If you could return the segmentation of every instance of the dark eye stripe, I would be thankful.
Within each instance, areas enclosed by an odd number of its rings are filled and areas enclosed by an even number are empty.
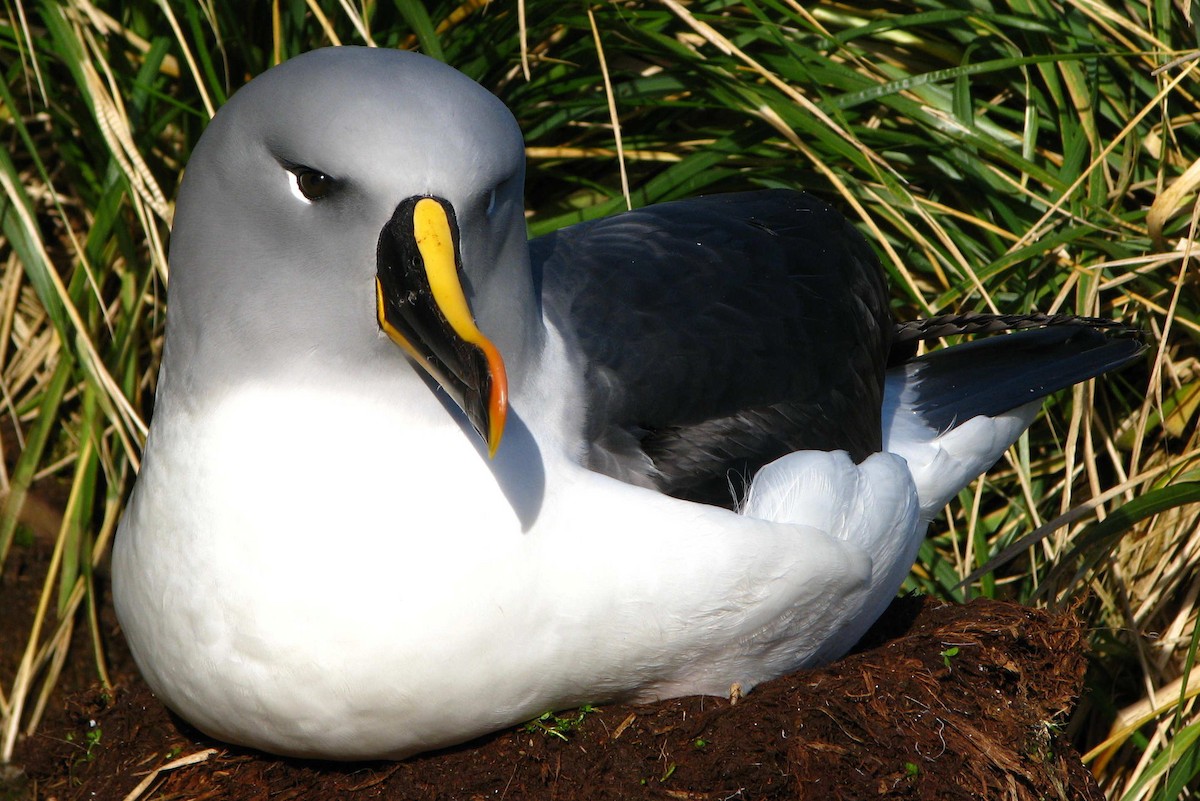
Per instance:
[[[329,175],[310,169],[301,169],[296,172],[297,185],[302,195],[310,201],[316,201],[325,197],[332,189],[335,182]]]

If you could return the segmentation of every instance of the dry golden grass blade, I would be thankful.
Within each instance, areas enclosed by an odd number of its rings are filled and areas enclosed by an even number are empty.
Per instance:
[[[591,158],[610,159],[617,157],[617,150],[600,147],[576,147],[562,146],[552,147],[526,146],[526,158],[530,160],[547,159],[587,159]],[[667,163],[676,163],[682,160],[682,156],[674,152],[631,149],[623,149],[623,157],[629,161],[641,161]]]
[[[526,9],[525,0],[518,0],[518,34],[520,42],[520,61],[523,75],[527,83],[531,78],[529,59],[528,32],[526,18]],[[594,33],[595,25],[594,17],[589,6],[588,13]],[[599,47],[599,36],[596,32],[597,47]]]
[[[364,15],[353,7],[348,0],[338,0],[339,5],[365,44],[372,47],[377,46],[370,33],[367,21]]]
[[[1095,381],[1090,381],[1085,384],[1077,385],[1071,389],[1072,398],[1071,415],[1068,423],[1064,454],[1067,474],[1072,476],[1081,440],[1083,447],[1083,463],[1088,481],[1089,496],[1095,497],[1103,491],[1102,483],[1097,473],[1097,464],[1093,436],[1095,426],[1092,416]],[[1095,281],[1087,281],[1086,286],[1090,288],[1084,298],[1077,297],[1077,313],[1092,316],[1100,316],[1099,299]],[[1059,512],[1069,509],[1073,500],[1074,482],[1067,482],[1064,487]],[[1102,505],[1096,508],[1097,519],[1102,520],[1106,514],[1106,507]],[[1118,470],[1121,460],[1117,459]]]
[[[306,0],[309,9],[318,23],[324,35],[332,46],[341,46],[342,42],[328,18],[316,0]],[[283,61],[281,50],[276,57],[276,63]],[[282,37],[277,35],[276,42],[279,43]]]
[[[1185,206],[1185,199],[1200,186],[1200,157],[1189,166],[1185,172],[1169,184],[1155,199],[1147,215],[1147,226],[1153,241],[1160,250],[1168,250],[1169,246],[1163,237],[1163,226]]]
[[[139,230],[144,236],[145,244],[147,248],[147,258],[165,287],[169,279],[169,270],[166,247],[163,239],[162,230],[155,222],[153,218],[155,216],[146,204],[139,202],[135,199],[131,204],[139,223]],[[171,217],[173,217],[174,206],[173,202],[169,205]]]
[[[989,233],[1002,239],[1016,241],[1019,237],[1011,231],[1004,227],[970,213],[926,197],[915,197],[916,202],[928,213],[934,213],[939,216],[953,217],[966,223],[972,227]]]
[[[620,122],[599,30],[596,24],[594,14],[589,6],[587,13],[599,62],[615,143],[622,190],[627,209],[633,208],[629,185],[628,173],[625,160]]]
[[[24,45],[21,55],[23,64],[27,64],[31,67],[35,77],[43,103],[45,103],[47,95],[44,79],[37,58],[33,56],[35,48],[33,36],[26,15],[23,2],[17,0],[16,7],[18,18],[18,24],[23,38],[18,41]]]
[[[102,134],[134,191],[167,224],[171,223],[171,210],[164,193],[146,164],[134,139],[115,79],[108,69],[101,49],[89,31],[81,31],[81,37],[94,58],[83,60],[81,64],[88,84],[87,89]],[[95,67],[97,62],[107,73],[103,82]]]
[[[209,118],[215,115],[215,107],[206,83],[197,65],[191,49],[185,38],[168,0],[158,0],[158,4],[166,19],[183,54],[198,93]]]
[[[163,773],[204,762],[217,753],[219,749],[209,748],[174,760],[167,764],[153,770],[128,794],[124,797],[123,801],[138,801],[159,777]]]

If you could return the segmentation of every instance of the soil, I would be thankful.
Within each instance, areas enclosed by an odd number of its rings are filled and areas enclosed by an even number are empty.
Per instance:
[[[896,601],[854,654],[826,668],[804,671],[761,686],[734,704],[716,697],[692,697],[639,706],[613,706],[559,714],[458,747],[398,763],[334,764],[276,758],[209,740],[163,708],[138,677],[109,608],[100,609],[113,687],[86,686],[94,678],[87,638],[81,633],[75,660],[37,733],[19,744],[14,764],[0,781],[0,799],[130,801],[152,799],[262,799],[677,799],[701,801],[776,799],[1101,799],[1103,795],[1062,732],[1084,677],[1085,642],[1075,619],[982,599],[960,607],[909,597]],[[14,548],[5,572],[0,619],[0,676],[11,676],[27,630],[26,596],[36,598],[47,547]]]

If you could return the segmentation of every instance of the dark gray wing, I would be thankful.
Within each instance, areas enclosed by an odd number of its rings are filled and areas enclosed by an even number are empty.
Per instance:
[[[595,470],[680,497],[732,507],[746,480],[762,465],[791,451],[846,449],[858,461],[882,447],[880,412],[883,376],[892,330],[885,280],[873,250],[839,213],[819,200],[799,192],[772,190],[705,197],[663,204],[569,227],[530,243],[534,269],[541,274],[544,315],[562,331],[587,380],[587,465]]]

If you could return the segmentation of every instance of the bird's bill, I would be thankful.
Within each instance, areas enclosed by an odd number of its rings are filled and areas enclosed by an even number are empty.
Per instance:
[[[451,204],[435,197],[413,197],[401,203],[381,233],[377,253],[377,319],[382,330],[411,357],[414,362],[429,373],[461,407],[494,456],[504,431],[507,409],[507,380],[504,362],[497,348],[478,328],[463,289],[458,225]]]

